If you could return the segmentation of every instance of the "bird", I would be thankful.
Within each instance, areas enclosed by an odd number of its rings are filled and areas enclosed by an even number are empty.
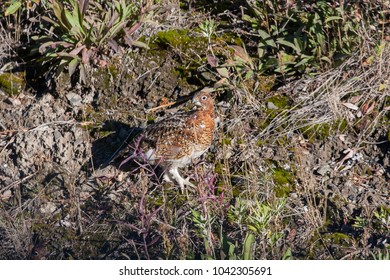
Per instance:
[[[174,179],[180,187],[182,194],[185,186],[195,187],[188,179],[184,179],[179,173],[179,169],[188,165],[205,153],[212,144],[215,127],[215,117],[214,102],[208,90],[204,89],[194,95],[192,102],[196,105],[195,109],[187,112],[180,111],[172,115],[146,127],[140,134],[138,138],[138,148],[142,153],[144,158],[148,163],[157,165],[163,168],[164,172],[163,179],[169,183]]]

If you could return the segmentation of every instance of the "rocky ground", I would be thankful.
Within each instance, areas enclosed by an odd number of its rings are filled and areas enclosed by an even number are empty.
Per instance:
[[[125,168],[119,165],[126,156],[116,161],[110,161],[147,124],[177,111],[190,108],[187,103],[156,111],[148,110],[168,101],[180,99],[199,89],[199,84],[188,82],[199,77],[183,77],[177,69],[193,58],[181,58],[188,50],[167,49],[162,52],[138,51],[115,56],[106,68],[91,69],[89,84],[73,86],[66,74],[57,79],[55,89],[48,92],[38,90],[31,83],[12,96],[0,90],[0,259],[124,259],[128,258],[153,259],[205,258],[330,259],[375,259],[390,246],[390,93],[389,89],[390,51],[388,44],[379,57],[373,49],[351,58],[335,69],[314,77],[275,83],[266,91],[256,84],[245,87],[219,87],[214,81],[206,84],[216,89],[214,95],[218,120],[217,132],[211,148],[201,160],[183,171],[198,186],[182,195],[174,184],[160,181],[153,166],[132,162]],[[370,55],[376,57],[369,65],[363,63]]]

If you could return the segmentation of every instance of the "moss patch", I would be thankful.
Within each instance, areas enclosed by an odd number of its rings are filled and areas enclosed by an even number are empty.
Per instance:
[[[25,85],[24,73],[17,74],[9,73],[4,73],[0,74],[0,89],[4,91],[7,95],[13,96],[18,94],[20,90],[24,89],[26,84]]]
[[[318,124],[307,126],[302,127],[300,130],[304,137],[310,141],[320,140],[324,140],[325,139],[330,135],[331,135],[333,131],[344,132],[347,128],[348,125],[346,120],[342,119],[343,120],[339,120],[332,122],[334,123],[326,123]]]
[[[272,178],[275,185],[275,189],[274,189],[276,197],[287,197],[294,189],[294,175],[291,171],[287,171],[281,168],[276,168],[273,173]]]
[[[275,95],[271,97],[270,97],[265,100],[267,102],[271,102],[277,107],[280,109],[286,109],[290,108],[292,104],[292,99],[285,95]],[[265,83],[265,87],[269,87],[273,85],[272,81],[272,79],[270,83],[269,79],[266,79],[264,83]]]
[[[158,32],[155,37],[154,42],[153,40],[152,46],[157,46],[163,49],[166,49],[170,47],[179,48],[186,50],[190,45],[193,40],[193,38],[189,36],[189,31],[184,29],[180,30],[174,29],[173,30],[163,31]]]

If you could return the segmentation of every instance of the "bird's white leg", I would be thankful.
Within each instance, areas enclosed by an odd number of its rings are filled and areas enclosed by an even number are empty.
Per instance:
[[[175,179],[178,183],[181,189],[182,193],[184,193],[184,185],[187,185],[191,187],[195,187],[195,185],[194,185],[187,179],[182,178],[178,171],[178,167],[172,167],[169,171],[169,172]]]
[[[163,180],[165,180],[167,182],[171,182],[171,180],[168,174],[166,173],[165,172],[163,176]]]

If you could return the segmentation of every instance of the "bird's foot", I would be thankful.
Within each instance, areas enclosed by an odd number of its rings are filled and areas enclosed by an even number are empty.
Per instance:
[[[168,174],[164,174],[163,176],[163,180],[165,180],[167,182],[172,182],[172,181]]]
[[[189,181],[190,177],[186,177],[188,178],[184,179],[185,185],[186,185],[192,188],[196,188],[196,186],[192,183]]]
[[[183,179],[182,177],[180,181],[179,179],[178,181],[181,191],[182,194],[186,194],[188,198],[188,195],[187,188],[184,187],[187,186],[191,188],[196,188],[196,186],[192,183],[189,181],[189,178]]]

